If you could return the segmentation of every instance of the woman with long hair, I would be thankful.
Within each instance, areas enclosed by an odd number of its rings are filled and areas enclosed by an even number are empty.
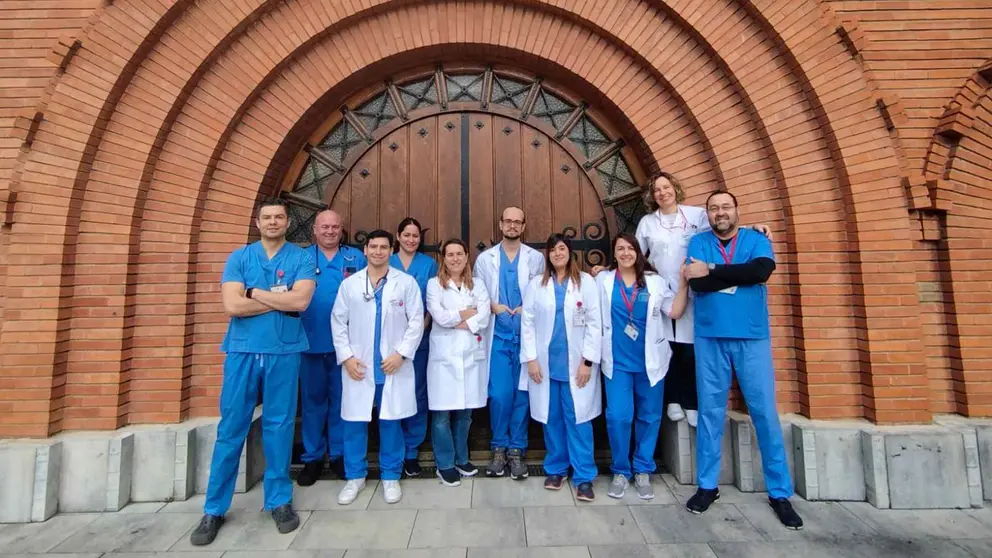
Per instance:
[[[642,254],[638,241],[633,235],[623,233],[613,240],[613,262],[608,271],[598,274],[603,321],[602,365],[607,398],[606,421],[613,461],[611,470],[615,474],[607,495],[614,498],[622,498],[632,476],[638,497],[648,500],[654,497],[649,475],[655,471],[654,454],[663,413],[664,379],[669,369],[671,351],[663,321],[681,317],[687,305],[688,290],[680,273],[677,296],[666,279],[658,274]],[[630,446],[632,426],[634,437],[633,460]]]
[[[417,414],[402,421],[405,445],[404,472],[408,477],[418,477],[422,472],[418,461],[419,449],[426,437],[428,418],[428,406],[426,373],[428,360],[429,336],[431,317],[429,313],[425,311],[424,324],[425,332],[414,358],[417,402]],[[390,258],[390,266],[411,275],[416,280],[422,296],[422,300],[426,309],[426,289],[428,281],[437,274],[438,266],[435,260],[420,251],[423,243],[423,230],[419,222],[413,217],[407,217],[400,222],[397,228],[396,243],[393,254]]]
[[[592,420],[603,412],[599,372],[600,350],[602,341],[601,320],[597,285],[591,276],[581,271],[569,237],[553,233],[546,242],[544,274],[532,279],[524,294],[521,323],[521,362],[529,373],[521,376],[521,388],[528,391],[532,418],[543,424],[546,453],[544,464],[546,476],[544,487],[551,490],[560,490],[571,466],[577,500],[590,501],[595,499],[592,483],[598,471],[594,461]]]
[[[444,242],[441,248],[442,263],[436,276],[428,281],[426,308],[434,318],[430,336],[430,350],[427,371],[427,384],[429,407],[432,414],[432,441],[438,477],[444,485],[459,486],[461,476],[474,476],[479,470],[469,461],[468,440],[472,409],[486,406],[488,399],[488,371],[485,358],[486,350],[483,332],[488,325],[491,312],[488,293],[482,281],[473,281],[468,255],[468,248],[462,240],[452,239]]]

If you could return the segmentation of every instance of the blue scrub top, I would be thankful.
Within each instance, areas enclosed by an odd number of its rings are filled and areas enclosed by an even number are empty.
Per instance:
[[[246,289],[253,288],[270,291],[276,286],[286,286],[291,290],[296,281],[315,279],[315,265],[312,252],[305,250],[294,244],[286,242],[270,261],[260,240],[232,252],[226,262],[221,281],[242,283]],[[309,343],[300,318],[292,317],[286,313],[273,310],[256,316],[231,318],[225,337],[221,345],[221,351],[227,353],[282,354],[298,353],[308,349]]]
[[[628,310],[621,293],[621,288],[626,294],[629,301],[634,298],[634,285],[628,288],[618,276],[615,281],[611,304],[612,334],[614,369],[620,371],[630,373],[646,373],[645,352],[646,325],[649,294],[646,288],[639,288],[633,306],[633,322],[639,334],[636,341],[631,339],[625,332],[626,327],[630,320]]]
[[[694,332],[696,336],[711,338],[763,339],[770,337],[770,331],[767,301],[767,288],[765,284],[738,286],[733,294],[718,292],[694,292]],[[751,229],[738,229],[736,246],[728,245],[723,249],[729,255],[733,252],[731,262],[735,264],[746,263],[756,258],[763,257],[775,260],[771,243],[764,235]],[[701,261],[721,265],[726,263],[719,247],[721,243],[711,230],[694,236],[689,243],[686,262],[691,258]]]
[[[555,314],[554,325],[549,347],[549,357],[550,379],[567,382],[569,378],[568,347],[564,309],[565,297],[568,279],[564,284],[560,284],[552,278],[555,294]]]
[[[382,294],[388,277],[383,277],[380,284],[381,286],[375,293],[375,301],[376,311],[374,341],[373,360],[374,360],[373,367],[375,384],[380,385],[385,383],[385,374],[381,366],[382,361],[384,357],[381,353],[381,333],[382,311]]]
[[[498,303],[506,306],[511,309],[516,308],[522,305],[522,299],[518,279],[518,265],[521,258],[519,252],[513,262],[509,261],[501,244],[499,249],[501,262],[499,272],[499,290]],[[494,331],[494,336],[499,339],[513,343],[519,343],[520,327],[520,313],[511,316],[509,312],[505,312],[496,316]]]
[[[416,252],[412,260],[408,269],[404,269],[403,264],[398,253],[394,253],[389,260],[390,266],[412,276],[416,281],[419,287],[425,312],[426,314],[426,303],[427,285],[430,279],[436,277],[438,270],[438,265],[434,259],[420,252]],[[418,352],[429,349],[429,336],[426,331],[418,348]]]
[[[320,274],[316,276],[317,285],[309,307],[302,314],[303,325],[309,340],[309,348],[305,353],[316,354],[335,353],[330,323],[330,318],[341,282],[347,277],[367,267],[367,261],[362,252],[349,246],[340,246],[334,257],[329,261],[321,250],[315,246],[306,249],[312,256],[316,255],[316,263],[320,270]]]

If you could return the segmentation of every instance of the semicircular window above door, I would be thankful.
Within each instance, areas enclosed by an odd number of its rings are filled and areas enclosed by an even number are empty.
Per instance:
[[[640,195],[644,175],[623,142],[586,103],[568,92],[518,70],[463,66],[412,72],[386,82],[348,103],[315,130],[309,143],[300,151],[283,184],[283,197],[290,203],[293,220],[290,240],[309,244],[314,215],[328,206],[342,214],[349,228],[351,243],[360,243],[364,233],[379,227],[392,231],[405,216],[416,217],[427,230],[424,250],[433,251],[447,238],[456,237],[481,250],[499,240],[497,223],[501,209],[512,204],[523,208],[528,218],[524,241],[538,247],[554,231],[574,236],[573,249],[584,253],[587,265],[606,261],[611,236],[621,231],[633,232],[643,211]]]

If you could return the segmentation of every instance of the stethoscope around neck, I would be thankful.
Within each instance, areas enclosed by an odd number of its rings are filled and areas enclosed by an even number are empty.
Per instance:
[[[321,275],[321,271],[319,261],[319,248],[318,244],[314,241],[313,245],[315,261],[315,275]],[[346,264],[349,262],[353,262],[356,258],[356,256],[348,256],[342,253],[342,257],[344,258]],[[339,251],[340,253],[343,247],[339,245]]]

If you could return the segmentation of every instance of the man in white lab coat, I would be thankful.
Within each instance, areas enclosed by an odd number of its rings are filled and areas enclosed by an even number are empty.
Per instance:
[[[523,209],[511,206],[504,210],[500,220],[500,228],[504,239],[478,256],[473,273],[485,286],[490,296],[492,314],[487,331],[489,382],[489,405],[492,434],[492,459],[487,468],[487,476],[503,476],[508,466],[511,478],[519,480],[529,476],[522,460],[528,441],[529,406],[528,393],[517,388],[521,372],[520,357],[520,338],[523,295],[531,278],[543,274],[544,258],[540,252],[522,243],[526,223]]]
[[[352,503],[364,487],[367,473],[367,431],[374,405],[379,410],[380,464],[384,498],[387,503],[396,503],[403,497],[399,482],[406,448],[401,421],[417,412],[415,373],[413,360],[423,334],[424,309],[419,288],[414,277],[388,266],[394,237],[386,231],[377,229],[368,235],[364,249],[368,267],[342,281],[331,317],[332,334],[336,356],[346,373],[342,375],[342,415],[346,485],[339,494],[338,503],[344,505]]]

